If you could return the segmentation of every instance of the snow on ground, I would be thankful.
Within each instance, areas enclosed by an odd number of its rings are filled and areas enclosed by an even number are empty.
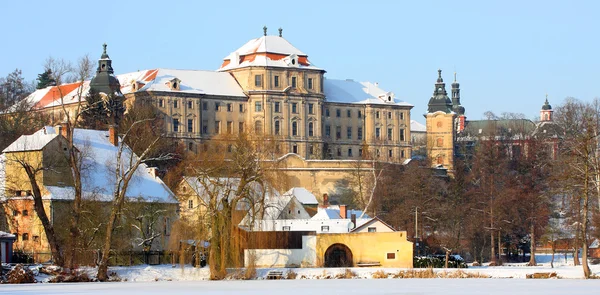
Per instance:
[[[359,294],[437,294],[451,295],[478,294],[542,294],[546,295],[559,294],[594,294],[600,287],[600,280],[521,280],[491,279],[395,279],[369,280],[353,279],[343,280],[286,280],[268,281],[264,280],[246,281],[204,281],[182,282],[167,281],[153,282],[95,283],[57,284],[1,285],[0,294],[100,294],[121,295],[142,294],[146,295],[161,294],[216,294],[220,295],[247,294],[251,295],[258,294],[312,295],[327,294],[342,294],[346,295]]]

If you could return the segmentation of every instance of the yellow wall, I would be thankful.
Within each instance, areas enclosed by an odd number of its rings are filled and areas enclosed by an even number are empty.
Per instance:
[[[455,139],[454,124],[455,114],[451,113],[436,112],[434,113],[430,113],[426,115],[427,141],[427,153],[433,165],[441,164],[450,171],[454,170],[453,163],[453,152]]]
[[[375,233],[317,234],[317,265],[321,267],[324,263],[324,254],[331,245],[338,243],[343,244],[349,248],[352,253],[354,267],[360,262],[379,262],[382,267],[409,268],[413,268],[413,243],[406,240],[406,231],[398,231],[400,232]],[[395,259],[387,259],[387,253],[395,253]]]

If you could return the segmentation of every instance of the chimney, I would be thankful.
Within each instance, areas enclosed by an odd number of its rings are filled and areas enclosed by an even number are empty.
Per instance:
[[[148,167],[147,170],[150,175],[154,178],[158,177],[157,176],[157,169],[159,168],[155,167]]]
[[[114,126],[112,125],[110,125],[109,128],[109,140],[112,145],[117,146],[118,146],[118,137],[117,132]]]
[[[351,221],[353,225],[353,228],[356,228],[357,224],[356,226],[356,214],[352,213],[354,214],[351,214]]]
[[[341,219],[346,219],[347,217],[347,205],[340,205],[340,214],[339,212]]]
[[[69,131],[68,124],[65,122],[63,122],[59,124],[61,125],[56,126],[57,132],[57,134],[61,135],[65,138],[68,139],[68,135],[67,137]]]
[[[329,206],[329,203],[328,194],[324,193],[326,194],[323,194],[323,205],[325,206]]]

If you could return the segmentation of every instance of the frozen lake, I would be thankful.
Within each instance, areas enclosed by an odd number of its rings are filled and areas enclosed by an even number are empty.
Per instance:
[[[161,294],[265,294],[304,295],[333,294],[440,294],[450,295],[485,294],[595,294],[600,288],[600,280],[561,279],[539,280],[512,279],[342,279],[335,280],[287,280],[267,281],[263,280],[247,281],[169,281],[147,282],[94,283],[60,284],[0,285],[0,294],[100,294],[104,295]]]

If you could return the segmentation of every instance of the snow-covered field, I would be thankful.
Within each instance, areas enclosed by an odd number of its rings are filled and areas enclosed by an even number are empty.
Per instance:
[[[272,269],[257,269],[257,280],[241,281],[230,280],[222,281],[208,281],[208,268],[196,269],[190,266],[182,268],[169,265],[124,267],[114,267],[109,270],[116,273],[124,282],[110,283],[71,283],[51,284],[47,283],[24,285],[0,285],[0,294],[108,294],[112,295],[125,294],[188,294],[192,293],[217,294],[283,294],[287,295],[300,294],[306,295],[329,294],[506,294],[581,294],[585,292],[594,293],[600,290],[600,280],[583,280],[583,273],[580,266],[572,266],[572,259],[556,259],[554,268],[550,267],[549,256],[539,255],[538,259],[539,265],[535,267],[528,267],[523,264],[508,264],[498,267],[470,267],[461,271],[489,276],[492,278],[476,279],[373,279],[373,274],[378,271],[393,274],[403,269],[369,268],[350,268],[357,276],[352,279],[335,279],[336,275],[345,272],[346,268],[298,268],[292,269],[298,276],[293,280],[265,280],[267,273]],[[525,279],[526,274],[556,272],[560,279]],[[591,265],[594,275],[600,276],[600,265]],[[433,269],[437,273],[458,271],[454,269]],[[37,280],[44,282],[48,278],[40,275]],[[88,269],[91,275],[95,269]]]

